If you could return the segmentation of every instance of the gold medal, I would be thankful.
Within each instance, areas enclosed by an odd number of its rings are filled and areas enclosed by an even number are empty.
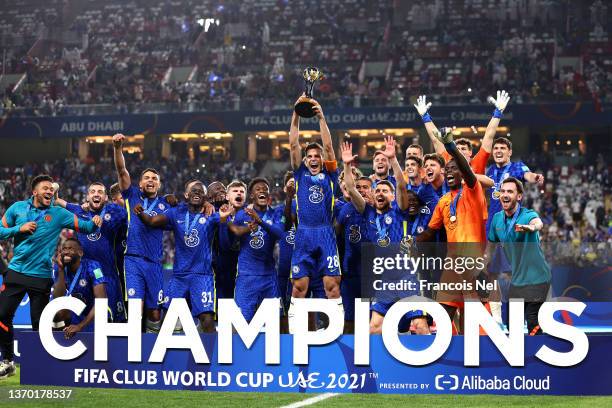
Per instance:
[[[494,190],[492,194],[492,196],[493,198],[498,200],[499,199],[501,194],[500,193],[498,190]]]
[[[455,215],[451,215],[450,217],[450,221],[453,223],[456,222],[457,218]]]

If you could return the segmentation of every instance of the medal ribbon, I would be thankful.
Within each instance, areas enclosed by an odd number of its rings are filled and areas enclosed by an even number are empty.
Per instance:
[[[188,237],[193,229],[195,229],[195,227],[197,223],[201,217],[201,214],[199,213],[195,216],[190,225],[189,220],[189,212],[187,209],[185,216],[184,229],[185,227],[185,234],[184,232],[185,237]]]
[[[376,217],[377,237],[378,235],[379,240],[381,240],[385,238],[387,234],[387,227],[381,227],[380,218],[383,217],[384,219],[385,214],[381,214],[381,215]],[[384,226],[384,221],[383,224]]]
[[[71,281],[70,287],[69,288],[65,295],[66,296],[71,296],[72,293],[76,284],[81,273],[82,268],[82,264],[80,264],[78,269],[74,277]],[[67,276],[67,272],[68,270],[66,266],[65,265],[64,270],[65,277]]]
[[[462,193],[462,188],[460,188],[459,191],[456,196],[451,203],[450,208],[450,216],[455,218],[456,221],[456,211],[457,205]]]
[[[150,214],[151,211],[159,201],[159,197],[157,197],[152,203],[149,207],[148,202],[148,198],[144,198],[143,202],[144,206],[144,211],[146,214]]]
[[[511,163],[510,163],[503,167],[503,170],[500,178],[499,173],[500,170],[502,170],[498,167],[495,168],[494,176],[495,178],[494,190],[499,193],[499,189],[501,185],[501,181],[503,180],[505,175],[509,173],[511,165]]]

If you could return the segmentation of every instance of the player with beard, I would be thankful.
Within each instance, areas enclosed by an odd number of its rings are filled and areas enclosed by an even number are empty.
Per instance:
[[[77,233],[77,237],[81,245],[85,258],[98,262],[101,266],[105,281],[112,321],[117,322],[123,322],[126,318],[126,313],[122,288],[120,281],[121,274],[116,266],[116,248],[123,238],[122,233],[127,225],[127,214],[125,208],[113,203],[109,203],[105,186],[100,182],[94,182],[89,185],[87,193],[86,210],[77,204],[68,203],[61,198],[57,198],[55,203],[76,215],[81,219],[90,219],[97,215],[103,219],[104,223],[99,230],[91,234]]]
[[[279,204],[275,209],[274,223],[284,225],[283,237],[278,241],[279,248],[277,266],[277,283],[284,310],[288,310],[290,299],[291,288],[289,284],[289,280],[291,265],[291,259],[293,252],[295,240],[295,233],[296,229],[294,221],[295,201],[295,181],[292,171],[287,171],[284,177],[284,187],[285,199],[284,203]],[[284,316],[283,327],[287,326],[286,319]]]
[[[13,362],[14,346],[13,318],[16,310],[27,293],[30,300],[30,316],[33,330],[37,330],[42,311],[49,301],[52,278],[52,260],[57,244],[57,239],[63,229],[67,228],[88,233],[96,231],[102,224],[102,219],[97,215],[91,220],[79,220],[77,216],[58,206],[53,206],[53,179],[47,175],[40,175],[33,178],[31,182],[32,195],[28,200],[18,201],[11,205],[2,217],[0,228],[0,240],[14,239],[13,254],[3,281],[3,289],[0,293],[0,351],[4,360],[0,364],[0,378],[15,374],[15,367]]]
[[[203,332],[214,332],[214,314],[216,310],[216,299],[214,274],[211,265],[214,233],[219,225],[224,222],[229,215],[229,211],[206,215],[206,189],[201,181],[188,181],[185,186],[185,194],[186,203],[172,208],[161,215],[150,216],[139,203],[133,210],[143,223],[152,228],[162,228],[168,226],[173,230],[176,250],[173,271],[173,275],[168,284],[166,296],[167,301],[166,308],[171,300],[177,298],[189,298],[192,314],[200,320],[200,327]]]
[[[217,294],[218,298],[234,298],[235,283],[240,246],[238,240],[233,240],[228,244],[230,239],[227,224],[220,224],[217,234],[219,238],[218,255],[215,259],[215,265],[219,265],[215,268],[215,275]],[[223,203],[226,198],[229,203],[231,212],[227,222],[233,221],[237,211],[245,206],[247,186],[242,181],[234,180],[227,187],[227,192],[221,200],[221,189],[219,185],[218,192],[208,196],[214,200],[215,205]],[[215,188],[219,183],[210,184]]]
[[[435,153],[424,155],[425,182],[429,183],[433,188],[439,199],[449,191],[449,188],[444,176],[443,170],[445,166],[445,159],[440,155]]]
[[[338,236],[343,236],[343,245],[341,250],[342,266],[344,272],[341,284],[341,294],[345,308],[345,320],[344,333],[354,333],[354,320],[355,312],[354,303],[356,298],[361,298],[361,252],[362,242],[367,242],[367,222],[363,215],[351,203],[351,197],[347,183],[351,183],[350,190],[355,189],[365,202],[371,205],[372,201],[372,179],[364,176],[353,167],[345,164],[344,173],[350,171],[353,176],[346,180],[342,177],[343,190],[347,204],[340,209],[336,218],[336,227]]]
[[[249,198],[253,206],[237,212],[233,222],[228,225],[231,232],[240,239],[240,253],[238,259],[238,274],[236,279],[235,300],[247,322],[250,322],[262,301],[267,298],[280,298],[274,259],[274,248],[277,241],[283,238],[284,224],[274,223],[275,211],[269,205],[270,196],[269,183],[265,178],[254,178],[249,184],[248,188]]]
[[[542,334],[538,319],[539,309],[546,299],[550,287],[551,271],[540,246],[539,231],[543,228],[543,223],[536,212],[521,206],[521,201],[523,197],[523,185],[519,180],[510,176],[501,182],[500,191],[500,200],[503,210],[495,214],[492,218],[491,227],[488,232],[488,238],[490,242],[501,242],[509,244],[503,246],[503,250],[511,266],[512,273],[509,299],[523,299],[527,324],[530,335]]]
[[[477,180],[476,176],[463,154],[459,152],[453,140],[451,128],[443,128],[437,135],[453,159],[445,165],[445,177],[450,189],[440,200],[433,213],[427,230],[417,237],[417,241],[432,241],[437,231],[444,227],[448,242],[455,245],[449,245],[448,257],[466,256],[475,258],[483,255],[484,244],[486,239],[482,215],[486,212],[486,202],[481,184]],[[458,308],[462,308],[465,299],[481,300],[487,302],[475,290],[470,291],[437,291],[437,300],[444,306],[452,320]],[[476,277],[481,271],[472,268],[461,275],[452,270],[445,270],[442,276],[441,283],[467,282],[474,286]],[[465,245],[456,245],[461,242]]]
[[[341,192],[338,182],[338,172],[330,133],[321,107],[315,100],[314,110],[319,122],[323,146],[311,142],[305,149],[305,157],[302,161],[302,151],[299,141],[299,117],[294,111],[289,134],[291,165],[293,169],[296,187],[296,210],[298,223],[292,260],[291,277],[293,285],[291,301],[288,314],[289,331],[293,332],[293,323],[295,298],[303,298],[307,295],[310,277],[323,275],[324,287],[328,299],[334,299],[340,311],[344,313],[339,289],[341,272],[333,221],[335,199],[340,198]]]
[[[373,166],[372,166],[374,173],[370,177],[372,181],[372,188],[375,188],[378,182],[383,180],[387,180],[396,188],[397,183],[395,177],[389,174],[389,163],[388,159],[385,154],[381,151],[375,151],[373,158]]]
[[[65,326],[63,330],[66,338],[71,338],[77,333],[83,331],[92,331],[95,314],[94,302],[96,298],[107,298],[107,281],[101,265],[94,260],[84,258],[84,251],[79,241],[74,238],[68,238],[62,245],[58,259],[59,262],[54,265],[53,273],[54,277],[53,299],[65,296],[72,296],[84,302],[86,306],[83,312],[79,315],[67,310],[58,311],[58,316]]]
[[[494,164],[487,169],[486,174],[493,179],[494,185],[491,190],[491,194],[488,211],[489,216],[487,222],[486,229],[489,230],[494,215],[502,210],[500,202],[500,193],[499,189],[502,181],[509,177],[513,177],[523,182],[527,182],[537,184],[540,186],[544,184],[544,175],[533,173],[522,161],[514,162],[511,161],[512,151],[512,144],[510,140],[504,137],[499,137],[493,143],[493,153]]]
[[[161,314],[160,307],[163,302],[163,281],[161,260],[163,252],[163,231],[144,224],[134,211],[135,207],[139,204],[144,208],[144,212],[152,216],[164,214],[170,207],[168,201],[159,195],[161,184],[159,173],[155,169],[149,168],[142,171],[139,181],[138,186],[133,185],[129,172],[126,168],[122,148],[125,138],[124,134],[115,134],[113,138],[114,158],[119,184],[125,201],[128,218],[127,246],[124,258],[124,266],[126,282],[126,290],[128,299],[140,299],[143,303],[146,319],[144,331],[158,333],[161,325]]]
[[[406,211],[409,207],[409,196],[404,177],[397,178],[397,205],[393,205],[396,199],[394,186],[387,180],[380,181],[374,189],[374,205],[368,205],[362,195],[358,192],[349,166],[357,157],[352,155],[352,145],[346,141],[341,147],[343,161],[345,168],[345,178],[346,186],[351,198],[351,202],[357,212],[366,219],[366,228],[365,232],[369,242],[373,242],[377,257],[383,254],[391,257],[396,253],[393,249],[392,244],[411,245],[412,239],[409,234]],[[400,299],[417,294],[419,292],[399,291],[392,291],[385,290],[376,292],[376,301],[372,305],[372,315],[370,323],[370,334],[381,334],[384,317],[391,306]],[[390,136],[385,139],[385,149],[383,153],[391,164],[395,174],[402,174],[401,168],[396,157],[395,140]],[[429,334],[429,327],[426,317],[422,311],[415,310],[408,313],[406,318],[413,321],[417,334]],[[381,279],[388,281],[406,277],[404,273],[398,275],[397,271],[392,271]],[[417,223],[413,222],[416,231]]]

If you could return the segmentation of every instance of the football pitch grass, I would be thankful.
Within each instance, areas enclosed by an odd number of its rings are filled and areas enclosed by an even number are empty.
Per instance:
[[[15,400],[9,398],[9,390],[40,389],[68,389],[64,387],[29,386],[20,384],[19,369],[16,375],[0,381],[0,405],[9,405],[17,407],[91,407],[95,408],[108,407],[121,408],[121,406],[132,408],[145,407],[191,407],[203,404],[212,407],[280,407],[302,401],[307,403],[318,394],[279,393],[247,393],[180,391],[103,389],[75,387],[69,400],[30,399]],[[612,406],[612,397],[596,397],[582,396],[578,397],[556,396],[505,396],[483,395],[468,396],[462,395],[393,395],[371,394],[339,394],[307,406],[344,407],[348,408],[361,407],[395,407],[408,404],[419,407],[452,408],[468,407],[472,408],[487,407],[532,407],[536,408],[553,407],[579,407],[600,408]]]

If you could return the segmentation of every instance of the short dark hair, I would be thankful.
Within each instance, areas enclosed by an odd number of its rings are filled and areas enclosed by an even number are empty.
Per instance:
[[[440,155],[436,153],[431,153],[424,156],[423,161],[424,165],[428,160],[432,160],[435,161],[440,164],[441,168],[445,167],[445,162],[444,158]]]
[[[34,190],[37,186],[39,184],[42,182],[53,182],[53,178],[49,175],[45,174],[41,174],[34,177],[31,182],[31,190]]]
[[[384,151],[380,150],[376,150],[373,155],[372,160],[373,160],[379,155],[384,155]]]
[[[385,185],[389,186],[392,191],[395,192],[395,188],[392,183],[388,180],[380,180],[382,181],[378,181],[376,185]]]
[[[516,185],[517,191],[519,194],[523,194],[524,192],[524,187],[522,182],[518,179],[514,177],[509,177],[507,178],[501,182],[502,185],[506,183],[513,183]]]
[[[455,144],[458,145],[464,145],[471,149],[473,148],[472,143],[469,139],[465,138],[460,138],[456,140],[455,139]]]
[[[111,197],[114,197],[118,195],[121,195],[121,189],[118,183],[115,183],[111,185],[109,191]]]
[[[294,178],[294,172],[292,171],[287,171],[284,176],[284,180],[283,185],[285,186],[290,179],[293,178]]]
[[[411,190],[407,190],[408,195],[414,195],[414,197],[416,197],[421,207],[425,205],[426,204],[416,191]]]
[[[508,138],[504,137],[499,137],[494,140],[493,143],[492,147],[493,147],[497,144],[503,144],[507,146],[511,151],[512,149],[512,143]]]
[[[247,185],[243,182],[239,180],[233,180],[233,181],[229,183],[226,189],[228,192],[230,188],[239,187],[241,187],[245,189],[245,193],[247,189]]]
[[[222,186],[224,190],[225,189],[227,188],[225,186],[222,182],[218,181],[214,181],[210,183],[207,187],[208,191],[209,190],[216,184],[218,184]]]
[[[422,155],[424,151],[422,146],[419,144],[412,144],[408,146],[406,150],[411,149],[409,148],[414,148],[418,149],[421,153]]]
[[[321,150],[322,153],[324,151],[323,146],[316,142],[312,142],[307,144],[304,150],[305,153],[312,149],[316,149]]]
[[[423,165],[423,160],[417,156],[411,155],[406,158],[406,161],[409,160],[415,161],[419,167],[422,167]]]
[[[99,185],[103,187],[106,191],[106,187],[103,182],[99,181],[93,181],[95,182],[92,182],[88,185],[88,189],[95,185]]]
[[[184,190],[186,190],[188,186],[188,185],[195,182],[199,182],[200,183],[205,187],[204,183],[201,180],[193,178],[188,180],[183,184]]]
[[[268,187],[269,189],[270,185],[267,179],[262,177],[256,177],[249,182],[247,191],[250,193],[255,184],[260,183],[265,183]]]
[[[152,168],[146,168],[141,172],[140,177],[141,180],[146,172],[151,172],[157,175],[161,178],[159,173],[156,169]]]

